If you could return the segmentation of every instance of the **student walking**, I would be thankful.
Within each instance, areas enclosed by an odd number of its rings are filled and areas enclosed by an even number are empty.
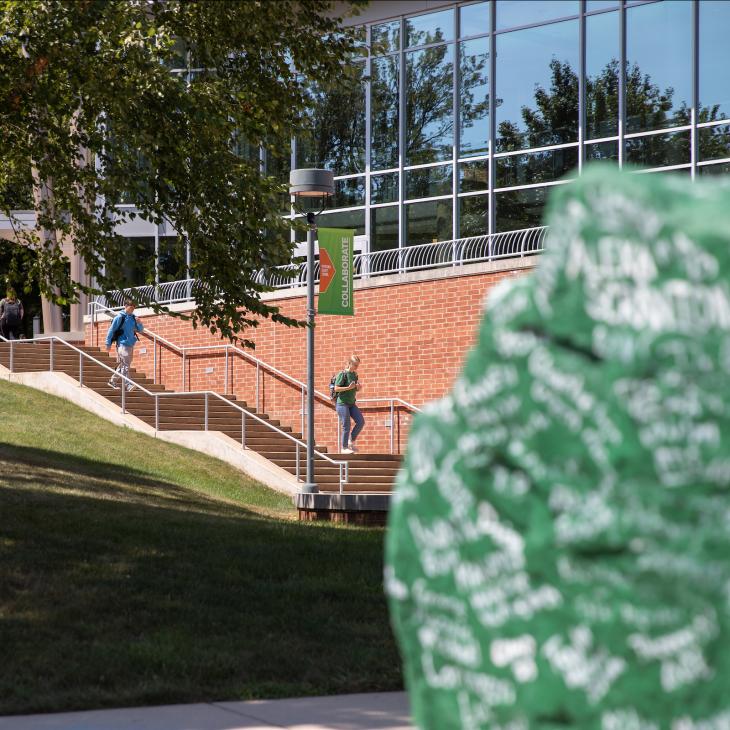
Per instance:
[[[10,340],[19,339],[21,335],[22,322],[24,317],[24,309],[22,303],[17,297],[14,289],[8,288],[6,297],[0,301],[0,335]]]
[[[356,393],[362,387],[358,382],[357,370],[361,359],[356,355],[351,355],[343,371],[339,373],[335,381],[334,390],[337,396],[336,409],[341,427],[341,437],[342,453],[349,454],[358,452],[355,442],[364,426],[364,418],[356,403]],[[351,430],[351,418],[355,423],[355,427]]]
[[[113,343],[117,345],[117,367],[108,384],[111,388],[118,389],[116,382],[121,376],[128,377],[130,367],[133,359],[134,347],[138,338],[137,333],[144,331],[144,325],[134,316],[135,304],[130,300],[126,300],[124,310],[114,318],[107,334],[106,341],[106,350],[110,350]],[[126,387],[129,392],[136,387],[129,382]],[[122,381],[123,388],[126,381]]]

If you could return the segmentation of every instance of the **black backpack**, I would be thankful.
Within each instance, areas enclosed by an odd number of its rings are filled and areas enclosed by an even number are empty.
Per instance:
[[[8,324],[15,325],[21,323],[21,306],[20,301],[16,299],[16,301],[10,302],[6,300],[3,307],[3,317]]]
[[[116,328],[113,332],[111,340],[111,344],[116,344],[123,334],[124,330],[124,324],[126,320],[126,317],[131,316],[134,322],[136,323],[136,318],[134,314],[130,315],[122,312],[122,318]],[[135,339],[139,341],[139,336],[135,330]]]

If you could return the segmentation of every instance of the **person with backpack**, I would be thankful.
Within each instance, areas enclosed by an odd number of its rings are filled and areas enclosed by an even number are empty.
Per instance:
[[[365,422],[362,414],[356,403],[356,393],[362,387],[358,382],[357,369],[360,363],[360,358],[356,355],[351,355],[345,367],[335,378],[331,390],[335,399],[337,416],[340,420],[342,453],[348,454],[357,453],[358,449],[355,445],[355,441],[362,430]],[[355,427],[351,430],[351,418],[355,423]]]
[[[8,288],[6,297],[0,301],[0,334],[7,339],[11,340],[20,338],[22,323],[24,316],[24,309],[22,303],[17,297],[15,292],[12,288]]]
[[[107,384],[114,389],[119,389],[115,381],[121,377],[128,377],[130,367],[133,359],[134,347],[138,339],[137,333],[145,330],[142,322],[138,321],[134,315],[135,305],[133,301],[126,299],[123,313],[119,313],[113,320],[106,337],[106,348],[109,352],[113,343],[117,346],[117,368]],[[134,390],[134,386],[131,382],[126,385],[128,391]],[[124,387],[124,380],[121,387]]]

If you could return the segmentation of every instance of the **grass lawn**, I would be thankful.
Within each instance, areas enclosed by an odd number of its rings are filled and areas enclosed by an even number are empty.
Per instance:
[[[389,625],[381,578],[383,530],[299,523],[289,498],[268,490],[218,460],[114,426],[59,399],[25,387],[0,381],[0,656],[0,714],[53,711],[150,704],[296,696],[402,689],[400,663]]]

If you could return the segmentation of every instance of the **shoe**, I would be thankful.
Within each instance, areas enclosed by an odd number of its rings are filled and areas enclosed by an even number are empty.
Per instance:
[[[352,449],[350,448],[343,448],[341,451],[342,454],[350,454],[354,453]]]
[[[118,390],[119,388],[120,387],[111,381],[110,380],[107,384],[109,387],[115,390]]]
[[[133,385],[128,385],[126,389],[128,391],[126,392],[131,392],[135,390],[137,386]]]
[[[359,451],[359,449],[353,444],[355,443],[350,443],[349,448],[351,453],[358,453]]]

